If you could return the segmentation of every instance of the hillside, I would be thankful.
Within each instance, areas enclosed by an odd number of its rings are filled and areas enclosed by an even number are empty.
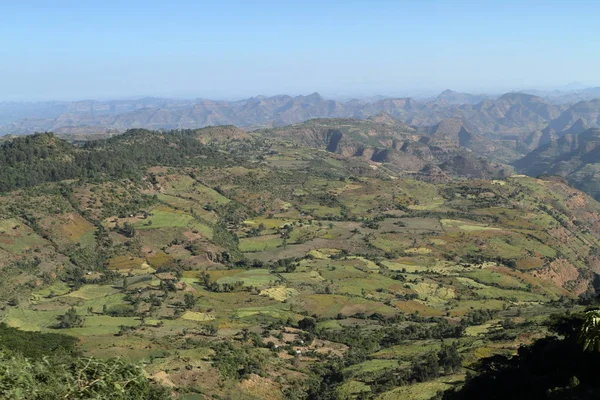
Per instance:
[[[447,119],[431,128],[421,129],[398,122],[385,113],[365,121],[350,119],[339,120],[333,119],[319,119],[280,128],[260,131],[255,133],[263,137],[286,139],[303,146],[323,149],[347,157],[355,157],[378,164],[393,170],[395,174],[428,180],[447,179],[446,175],[481,178],[504,177],[509,173],[510,167],[497,163],[485,161],[480,157],[498,152],[504,146],[468,132],[460,119]]]
[[[600,129],[590,129],[580,134],[567,134],[533,151],[523,158],[515,162],[515,168],[531,176],[548,175],[558,175],[564,177],[572,185],[597,198],[600,194],[600,147]]]
[[[457,92],[449,89],[445,90],[436,97],[435,102],[442,104],[453,104],[457,105],[466,104],[476,104],[484,100],[491,98],[493,96],[483,95],[473,95],[475,94]]]
[[[464,380],[466,369],[487,356],[514,354],[518,346],[547,335],[546,317],[557,312],[582,309],[578,304],[596,296],[597,275],[600,271],[600,203],[557,179],[544,180],[521,176],[490,180],[460,177],[473,158],[462,158],[460,147],[474,140],[460,121],[450,121],[426,133],[386,119],[378,121],[316,120],[286,128],[248,134],[234,127],[165,132],[135,130],[103,140],[74,145],[48,133],[5,141],[0,148],[0,264],[0,317],[8,326],[24,331],[54,332],[77,338],[76,350],[99,361],[119,355],[122,360],[140,363],[151,380],[171,389],[177,399],[231,398],[266,399],[302,398],[430,398]],[[393,169],[394,158],[412,150],[419,161],[428,149],[439,162],[441,156],[423,138],[450,143],[442,134],[456,133],[456,153],[436,167],[446,175],[443,180],[416,181],[401,168]],[[388,145],[389,161],[374,161],[367,151]],[[363,155],[357,155],[356,146],[364,146]]]

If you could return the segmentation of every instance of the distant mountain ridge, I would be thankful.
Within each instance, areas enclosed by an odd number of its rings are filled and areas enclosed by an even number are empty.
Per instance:
[[[550,175],[558,175],[564,177],[571,185],[588,193],[597,199],[600,199],[600,129],[592,128],[578,134],[567,134],[546,144],[541,146],[514,163],[517,170],[531,176]]]
[[[272,96],[258,96],[236,101],[198,99],[194,100],[179,100],[150,97],[129,100],[40,103],[39,107],[20,103],[0,103],[0,134],[26,134],[35,132],[52,131],[59,134],[98,133],[122,132],[133,128],[158,129],[195,129],[207,126],[232,125],[248,130],[284,126],[318,118],[352,118],[366,120],[384,115],[393,120],[417,127],[430,127],[448,119],[461,119],[469,132],[496,140],[514,141],[513,147],[522,155],[533,149],[565,134],[581,132],[588,128],[600,126],[600,100],[596,99],[580,101],[572,105],[550,101],[546,98],[521,92],[510,92],[497,97],[486,95],[477,95],[446,90],[433,100],[419,101],[412,98],[387,98],[375,97],[370,100],[351,99],[343,102],[324,98],[318,93],[299,96],[280,95]],[[592,87],[585,93],[597,93]]]

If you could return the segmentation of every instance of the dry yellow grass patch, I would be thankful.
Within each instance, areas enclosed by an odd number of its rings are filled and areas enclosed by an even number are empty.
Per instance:
[[[280,287],[276,287],[265,289],[260,292],[260,295],[267,296],[275,300],[280,301],[284,301],[291,297],[298,296],[298,290],[291,288],[287,288],[282,286]]]

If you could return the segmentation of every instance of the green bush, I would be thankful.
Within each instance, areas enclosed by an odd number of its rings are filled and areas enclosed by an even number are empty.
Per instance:
[[[94,399],[127,400],[162,400],[170,398],[168,390],[161,387],[153,386],[145,376],[141,368],[117,359],[103,360],[88,358],[71,358],[61,362],[55,358],[47,357],[41,360],[33,360],[14,352],[3,350],[0,353],[0,399],[28,400],[69,399],[75,400]]]

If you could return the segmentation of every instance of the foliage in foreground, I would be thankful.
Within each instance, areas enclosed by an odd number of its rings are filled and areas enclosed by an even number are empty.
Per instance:
[[[34,400],[59,399],[98,399],[131,400],[161,400],[169,398],[168,392],[163,388],[152,386],[140,367],[129,364],[117,359],[103,360],[89,358],[71,359],[57,362],[51,358],[46,357],[42,360],[31,360],[17,353],[6,351],[0,351],[0,399]]]
[[[141,367],[116,359],[105,360],[77,357],[77,352],[74,346],[74,339],[61,334],[43,334],[31,332],[22,332],[1,324],[0,335],[2,342],[0,349],[0,399],[29,400],[67,399],[78,400],[90,399],[123,400],[161,400],[170,398],[169,390],[154,385],[147,379]]]
[[[476,368],[478,375],[468,380],[460,390],[448,392],[444,395],[444,400],[495,399],[554,399],[577,400],[598,399],[600,395],[600,382],[597,375],[597,368],[600,363],[600,352],[590,350],[581,337],[585,332],[585,320],[580,316],[566,318],[558,318],[551,327],[557,335],[537,340],[533,345],[521,347],[517,356],[507,357],[498,355],[482,360]]]

